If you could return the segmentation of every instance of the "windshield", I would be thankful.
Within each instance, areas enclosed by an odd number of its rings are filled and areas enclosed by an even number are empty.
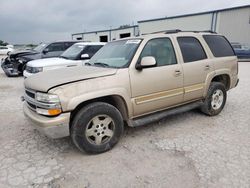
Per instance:
[[[141,41],[141,39],[131,39],[129,40],[115,41],[107,44],[102,48],[93,56],[88,64],[94,66],[99,66],[116,68],[120,68],[127,67],[132,59]]]
[[[85,45],[81,44],[75,44],[69,48],[64,52],[62,53],[60,57],[67,59],[76,60],[77,58],[85,47]]]
[[[41,44],[34,48],[33,50],[37,51],[38,52],[42,52],[42,50],[48,45],[44,43],[41,43]]]

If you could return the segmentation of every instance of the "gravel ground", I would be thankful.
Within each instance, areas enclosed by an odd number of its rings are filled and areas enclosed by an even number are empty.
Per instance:
[[[250,79],[249,75],[250,63],[243,61],[240,65],[240,85],[229,92],[227,104],[221,114],[215,117],[207,117],[196,110],[172,116],[152,125],[136,128],[126,128],[124,137],[114,149],[106,153],[98,155],[89,155],[79,152],[74,146],[69,138],[54,140],[49,139],[37,132],[28,122],[23,115],[20,97],[23,92],[23,78],[7,78],[0,69],[0,187],[51,187],[55,188],[64,187],[181,187],[189,188],[198,187],[243,187],[250,188],[250,118],[249,114],[250,108]]]

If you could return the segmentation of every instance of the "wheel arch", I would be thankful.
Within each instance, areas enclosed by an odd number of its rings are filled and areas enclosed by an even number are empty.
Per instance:
[[[206,97],[208,90],[212,82],[220,82],[224,84],[226,88],[227,92],[231,87],[231,78],[229,73],[224,71],[222,72],[218,72],[214,74],[210,74],[207,78],[205,84],[205,89],[203,95],[203,97]]]
[[[127,122],[129,117],[128,107],[125,101],[122,96],[116,95],[110,95],[106,96],[100,97],[92,99],[91,99],[84,101],[77,105],[75,109],[72,112],[71,110],[70,122],[70,126],[73,119],[79,110],[80,110],[85,106],[91,103],[96,102],[104,102],[109,104],[117,108],[120,112],[124,121]]]
[[[219,82],[223,83],[227,91],[230,89],[231,81],[230,76],[227,74],[219,74],[221,75],[217,75],[212,78],[211,82]]]

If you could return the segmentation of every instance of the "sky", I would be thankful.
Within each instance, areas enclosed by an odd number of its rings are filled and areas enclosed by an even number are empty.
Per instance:
[[[58,40],[67,40],[71,39],[71,34],[74,33],[87,31],[100,30],[119,27],[121,25],[131,24],[136,24],[137,21],[149,19],[193,13],[246,5],[250,5],[250,0],[165,0],[84,0],[0,0],[0,39],[12,44],[28,44],[30,43],[37,44],[41,42],[46,42]]]

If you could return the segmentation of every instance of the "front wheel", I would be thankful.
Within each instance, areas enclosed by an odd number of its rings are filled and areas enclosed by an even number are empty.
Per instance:
[[[212,116],[218,115],[223,109],[225,105],[227,97],[227,93],[224,84],[223,84],[219,82],[212,82],[210,86],[208,91],[207,96],[204,101],[204,103],[201,108],[201,111],[207,115]]]
[[[124,126],[122,117],[119,111],[113,106],[109,104],[101,102],[95,102],[84,107],[80,110],[74,118],[72,123],[71,130],[71,137],[74,143],[80,151],[85,151],[91,153],[101,153],[110,150],[119,140],[123,133]]]

